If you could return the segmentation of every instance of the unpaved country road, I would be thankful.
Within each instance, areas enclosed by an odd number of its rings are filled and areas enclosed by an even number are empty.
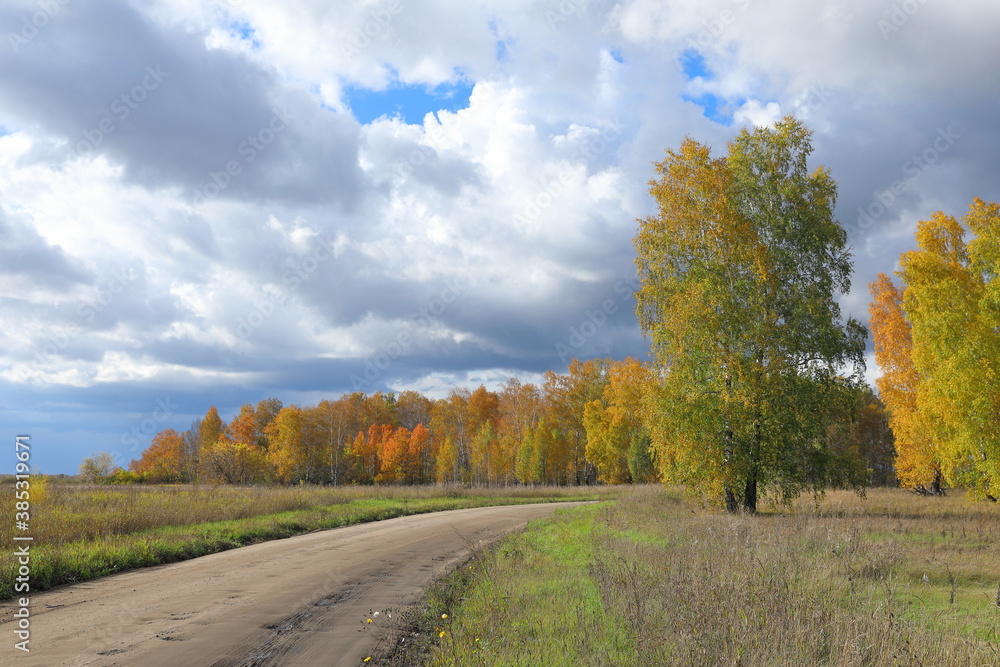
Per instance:
[[[313,533],[260,544],[169,565],[136,570],[31,596],[30,655],[14,649],[13,601],[4,602],[0,625],[0,664],[183,667],[246,665],[360,665],[375,644],[372,635],[359,631],[368,611],[404,606],[416,600],[422,587],[464,558],[471,546],[523,527],[527,521],[582,503],[557,503],[465,509],[405,517]]]

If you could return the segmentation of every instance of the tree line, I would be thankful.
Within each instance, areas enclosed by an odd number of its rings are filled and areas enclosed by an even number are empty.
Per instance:
[[[312,406],[284,405],[275,397],[245,405],[227,425],[213,406],[183,434],[169,428],[156,434],[140,458],[111,476],[111,481],[196,482],[236,484],[279,483],[352,484],[418,484],[454,482],[473,485],[630,483],[657,479],[650,455],[648,430],[629,402],[643,392],[649,370],[636,360],[573,360],[565,374],[547,373],[541,387],[509,378],[498,391],[458,389],[435,401],[415,391],[347,394]]]
[[[349,394],[311,406],[284,405],[274,397],[244,406],[228,424],[213,406],[184,433],[170,428],[155,434],[149,447],[125,469],[107,470],[102,480],[114,483],[325,484],[413,484],[454,483],[489,486],[521,484],[549,484],[553,485],[647,483],[661,479],[643,411],[638,409],[654,382],[652,366],[630,358],[620,362],[608,359],[573,360],[565,374],[548,373],[541,387],[510,378],[497,390],[456,388],[443,399],[433,400],[417,392]],[[839,447],[856,452],[872,471],[871,484],[886,484],[892,480],[892,445],[878,399],[870,392],[858,396],[859,410],[869,410],[855,428],[842,432]]]

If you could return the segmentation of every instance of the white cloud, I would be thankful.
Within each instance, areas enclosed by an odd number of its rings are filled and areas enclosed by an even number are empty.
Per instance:
[[[779,120],[783,115],[779,104],[775,102],[769,102],[765,104],[758,100],[754,99],[749,99],[742,106],[735,110],[733,116],[735,122],[741,125],[746,124],[753,126],[768,126],[773,125],[775,121]]]

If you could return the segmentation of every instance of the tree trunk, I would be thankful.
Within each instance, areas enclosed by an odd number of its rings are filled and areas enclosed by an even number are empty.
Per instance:
[[[739,508],[736,497],[731,487],[727,485],[725,488],[725,499],[727,512],[732,513],[737,513]]]
[[[931,485],[931,495],[937,496],[944,495],[944,493],[941,485],[942,477],[940,470],[936,470],[934,478]]]
[[[745,484],[743,502],[743,510],[748,513],[756,513],[757,508],[758,488],[758,475],[759,465],[757,453],[760,451],[762,445],[761,424],[759,415],[754,424],[754,435],[753,448],[750,453],[750,467]],[[759,359],[759,363],[763,366],[763,355]]]
[[[746,482],[743,501],[743,510],[748,513],[756,513],[757,507],[757,482],[756,475],[752,474],[750,478]]]
[[[725,435],[725,443],[723,463],[727,468],[731,464],[734,453],[734,434],[732,430],[727,428]],[[739,508],[737,499],[732,487],[728,484],[725,485],[725,499],[727,512],[732,513],[738,512]],[[731,379],[727,378],[726,382],[727,388],[731,386]]]

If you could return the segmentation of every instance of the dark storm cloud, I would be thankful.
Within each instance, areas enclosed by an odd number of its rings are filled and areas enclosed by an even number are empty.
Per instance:
[[[0,48],[0,108],[20,125],[65,139],[61,160],[103,154],[124,165],[129,179],[152,189],[180,185],[190,201],[198,204],[218,198],[318,200],[353,206],[362,189],[356,165],[358,125],[353,119],[317,108],[308,95],[284,88],[274,71],[255,64],[242,54],[206,47],[206,34],[159,24],[127,2],[82,0],[65,5],[33,38],[15,49]],[[9,6],[0,10],[0,24],[16,24],[24,14],[24,7]]]
[[[85,282],[92,277],[79,260],[69,255],[61,248],[48,242],[39,235],[28,216],[22,214],[8,215],[0,206],[0,275],[11,281],[17,281],[20,290],[30,290],[38,287],[53,290],[65,290]]]

